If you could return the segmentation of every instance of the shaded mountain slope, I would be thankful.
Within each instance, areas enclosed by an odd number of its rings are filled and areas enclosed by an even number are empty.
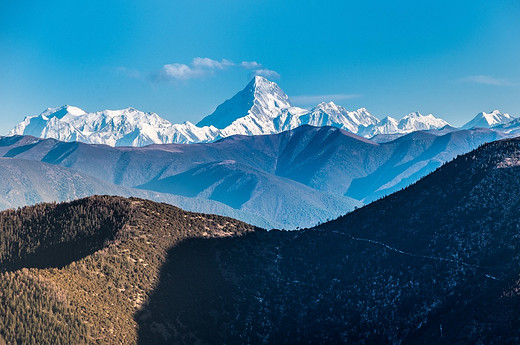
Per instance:
[[[336,220],[311,229],[295,232],[256,232],[229,239],[193,239],[171,249],[169,255],[172,259],[163,268],[161,282],[137,317],[140,322],[140,343],[230,343],[327,343],[516,344],[520,339],[519,279],[520,249],[518,230],[520,222],[520,140],[509,140],[488,144],[447,164],[410,187]],[[190,263],[188,268],[179,263]]]
[[[335,218],[357,207],[361,207],[362,203],[350,198],[331,194],[326,194],[289,179],[266,173],[232,160],[226,160],[213,163],[202,164],[192,169],[180,174],[152,181],[137,188],[190,197],[197,197],[217,201],[237,209],[246,210],[260,217],[266,214],[273,224],[293,229],[303,224],[315,224],[328,218]]]
[[[376,170],[366,176],[354,179],[346,194],[356,199],[361,200],[367,203],[406,187],[439,167],[444,163],[454,158],[458,155],[468,152],[487,142],[490,142],[504,138],[501,134],[485,129],[477,129],[470,131],[457,131],[449,132],[443,135],[436,135],[430,132],[415,132],[382,145],[388,153],[382,164],[378,165]]]
[[[0,209],[12,208],[35,204],[40,202],[51,201],[65,201],[96,194],[106,193],[115,194],[124,194],[124,189],[77,171],[58,166],[37,161],[24,160],[20,159],[0,158]]]
[[[291,179],[323,192],[348,196],[363,201],[370,201],[405,187],[457,155],[470,151],[485,142],[501,139],[502,134],[486,129],[457,131],[439,135],[429,132],[416,132],[386,143],[378,144],[337,128],[303,126],[293,130],[274,135],[252,136],[233,136],[214,143],[185,145],[176,144],[166,145],[153,145],[141,148],[123,147],[114,148],[101,145],[89,145],[81,143],[64,143],[49,139],[45,140],[28,137],[5,137],[0,139],[0,155],[19,158],[39,160],[72,168],[115,184],[130,187],[140,186],[152,181],[180,174],[204,164],[232,160],[270,174]]]
[[[283,215],[265,218],[258,211],[252,212],[245,210],[235,209],[221,202],[201,197],[189,197],[119,186],[110,183],[87,175],[76,170],[42,162],[22,159],[0,158],[0,210],[21,207],[42,202],[61,202],[98,194],[108,194],[128,197],[133,196],[169,203],[187,210],[218,214],[244,220],[266,228],[281,227],[286,226]],[[354,206],[343,203],[340,199],[336,208],[332,207],[337,217]],[[331,213],[327,210],[321,215],[317,213],[319,217],[331,217]],[[308,221],[317,222],[322,218],[313,218],[311,214]],[[338,198],[332,196],[325,200],[333,202]],[[295,227],[301,225],[297,223],[289,225]],[[326,208],[318,204],[317,207]]]

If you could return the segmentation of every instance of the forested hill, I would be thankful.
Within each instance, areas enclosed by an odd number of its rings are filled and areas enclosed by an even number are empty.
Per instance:
[[[41,204],[16,210],[0,212],[0,344],[132,344],[137,342],[137,326],[134,315],[142,306],[158,281],[160,268],[165,263],[168,249],[188,238],[232,237],[254,230],[252,226],[229,218],[186,212],[172,206],[139,199],[127,199],[119,197],[95,196],[67,203],[57,204]]]
[[[520,344],[520,283],[520,140],[508,140],[488,144],[449,163],[412,186],[336,220],[315,228],[292,232],[253,232],[240,237],[221,239],[193,239],[171,249],[169,255],[173,259],[164,266],[160,281],[149,302],[138,314],[140,343],[237,343],[263,344],[322,343],[384,344]],[[187,267],[177,262],[190,263]]]
[[[225,217],[185,212],[175,207],[143,200],[108,197],[89,198],[66,204],[49,204],[0,214],[1,224],[11,224],[11,229],[1,239],[3,273],[0,278],[0,343],[73,344],[282,344],[305,343],[402,344],[520,344],[520,207],[520,140],[514,139],[487,144],[443,166],[414,185],[338,219],[314,228],[297,231],[265,231]],[[65,256],[52,255],[52,248],[76,247]]]

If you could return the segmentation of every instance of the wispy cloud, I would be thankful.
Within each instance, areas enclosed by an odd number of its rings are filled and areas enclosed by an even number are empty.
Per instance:
[[[319,95],[306,95],[290,96],[292,103],[302,105],[314,105],[321,102],[338,101],[350,99],[360,98],[362,96],[358,94],[323,94]]]
[[[232,66],[235,64],[227,59],[223,59],[220,61],[213,60],[209,58],[205,58],[197,57],[193,59],[192,64],[195,68],[219,69],[224,69],[225,67]]]
[[[263,66],[259,63],[255,61],[242,61],[241,64],[241,66],[247,69],[261,69],[262,67]]]
[[[240,65],[244,68],[251,71],[250,75],[253,76],[261,76],[265,77],[269,79],[279,79],[281,75],[277,72],[273,70],[265,68],[264,67],[263,65],[255,61],[242,61]]]
[[[466,83],[481,84],[485,85],[504,86],[512,86],[517,84],[507,79],[505,79],[495,78],[495,77],[484,75],[471,75],[458,79],[458,82]]]
[[[209,76],[221,71],[230,70],[234,68],[241,68],[247,70],[251,77],[253,76],[260,75],[270,79],[276,79],[280,78],[280,74],[273,70],[266,68],[260,63],[256,61],[243,61],[237,64],[227,59],[216,60],[206,57],[196,57],[189,63],[184,63],[176,62],[163,65],[160,69],[149,73],[142,73],[138,71],[124,67],[117,67],[117,72],[133,79],[139,79],[148,76],[151,81],[158,82],[164,82],[202,78]]]
[[[208,58],[195,57],[190,64],[178,63],[165,64],[160,70],[152,73],[151,76],[153,80],[158,81],[187,80],[187,79],[200,78],[214,73],[215,70],[223,70],[228,67],[234,66],[234,63],[225,59],[219,61]]]
[[[280,78],[280,74],[274,70],[266,69],[261,68],[263,69],[258,69],[253,72],[252,74],[256,76],[261,76],[265,77],[269,79],[278,79]]]

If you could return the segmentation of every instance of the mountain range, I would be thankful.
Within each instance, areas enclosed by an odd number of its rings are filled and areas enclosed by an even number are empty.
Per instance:
[[[487,129],[424,132],[418,131],[388,142],[377,143],[335,127],[314,127],[305,125],[279,134],[255,136],[232,136],[212,143],[151,145],[144,147],[115,147],[35,138],[28,136],[0,137],[0,157],[8,157],[12,163],[17,160],[31,161],[64,169],[71,169],[70,175],[93,178],[90,193],[64,194],[60,197],[51,191],[72,180],[53,178],[57,173],[50,174],[47,179],[26,174],[25,187],[16,187],[28,192],[4,207],[29,205],[39,201],[61,201],[99,193],[103,190],[114,195],[135,196],[173,204],[192,211],[223,214],[266,228],[286,228],[307,227],[338,217],[362,205],[403,188],[434,170],[443,163],[484,143],[504,138],[500,133]],[[22,168],[9,175],[7,170],[2,173],[5,181],[20,179],[24,172]],[[31,198],[31,188],[37,185],[47,197]],[[7,191],[3,199],[11,199]]]
[[[0,292],[0,343],[48,344],[52,343],[117,344],[240,344],[345,343],[368,344],[516,344],[520,339],[519,281],[520,245],[518,237],[520,186],[520,143],[518,139],[506,139],[489,143],[456,158],[410,186],[337,219],[309,229],[290,231],[266,231],[229,218],[186,212],[172,206],[140,199],[98,196],[61,204],[43,204],[0,213]]]
[[[498,111],[479,114],[462,129],[453,128],[443,120],[416,112],[397,120],[390,117],[379,120],[363,108],[351,112],[331,102],[319,104],[311,110],[294,107],[287,96],[277,84],[262,77],[255,77],[246,87],[198,123],[173,124],[154,113],[144,113],[133,108],[88,113],[79,108],[68,106],[47,110],[38,116],[28,117],[11,131],[10,136],[0,138],[0,157],[11,158],[3,163],[10,166],[3,173],[5,187],[0,195],[0,207],[5,208],[29,205],[43,201],[64,201],[95,194],[101,191],[115,195],[140,197],[173,204],[191,211],[222,214],[266,228],[290,228],[307,227],[336,218],[365,204],[404,188],[458,155],[466,153],[484,143],[516,135],[520,121]],[[46,180],[34,171],[45,171]]]
[[[95,144],[104,144],[112,146],[144,146],[149,144],[210,142],[234,135],[253,135],[274,134],[293,129],[303,125],[322,126],[333,126],[367,138],[383,135],[392,135],[393,140],[399,136],[419,130],[435,130],[450,126],[447,122],[432,115],[423,115],[418,112],[411,113],[398,120],[388,116],[380,120],[363,107],[353,112],[331,102],[323,102],[309,110],[293,106],[288,96],[277,84],[257,75],[245,88],[230,99],[218,106],[214,112],[204,118],[196,125],[190,122],[174,124],[154,113],[147,113],[131,108],[116,110],[108,110],[90,113],[79,108],[68,105],[56,108],[50,108],[36,116],[28,116],[11,130],[8,135],[30,135],[43,138],[52,138],[64,141],[78,141]],[[514,120],[510,115],[495,111],[489,114],[481,113],[461,128],[484,127],[488,128],[502,125]],[[520,127],[502,129],[506,132],[511,132]]]

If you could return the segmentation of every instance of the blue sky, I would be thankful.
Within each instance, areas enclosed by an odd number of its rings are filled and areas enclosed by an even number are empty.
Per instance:
[[[310,107],[319,101],[333,100],[349,109],[364,107],[380,118],[387,115],[399,117],[413,111],[432,113],[456,125],[461,125],[479,112],[498,109],[520,117],[520,2],[514,0],[474,1],[273,1],[269,0],[183,1],[46,1],[0,1],[0,134],[5,133],[25,116],[38,114],[46,108],[69,104],[91,111],[131,107],[157,113],[173,122],[198,121],[213,111],[216,106],[244,87],[254,73],[264,74],[279,84],[298,105]]]

